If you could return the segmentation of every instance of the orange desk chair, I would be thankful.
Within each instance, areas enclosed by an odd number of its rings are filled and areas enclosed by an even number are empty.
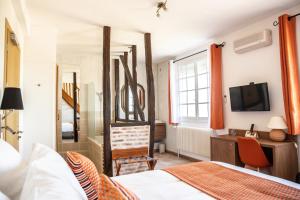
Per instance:
[[[255,138],[243,137],[238,137],[238,146],[239,154],[241,161],[245,164],[245,168],[253,168],[257,169],[258,173],[262,168],[267,168],[271,166],[263,151],[263,150],[258,142]]]

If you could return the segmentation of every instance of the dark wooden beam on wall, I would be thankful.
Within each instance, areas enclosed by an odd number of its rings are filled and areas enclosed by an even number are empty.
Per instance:
[[[150,137],[149,156],[153,158],[154,148],[154,139],[155,119],[155,100],[154,81],[152,67],[152,58],[151,39],[151,34],[149,33],[145,33],[144,37],[145,51],[146,70],[147,84],[147,88],[148,116],[148,121],[150,125]]]
[[[120,56],[120,59],[124,68],[124,71],[128,80],[129,85],[132,92],[133,97],[135,104],[139,105],[139,104],[138,99],[138,95],[136,90],[134,90],[133,85],[134,85],[132,76],[131,75],[129,68],[126,62],[125,63],[125,59],[124,56]],[[143,113],[142,109],[138,105],[138,113],[139,115],[141,120],[144,121],[145,121],[144,113]]]
[[[133,45],[132,48],[132,69],[133,85],[134,83],[133,88],[134,89],[132,90],[137,91],[137,73],[136,69],[137,65],[137,50],[136,45]],[[134,101],[134,119],[137,120],[138,120],[138,108],[139,104],[136,104]]]
[[[109,176],[112,176],[112,158],[110,140],[110,134],[111,112],[111,103],[110,82],[110,48],[111,32],[111,28],[107,26],[104,26],[103,31],[103,119],[104,141],[104,173]]]
[[[128,120],[129,120],[129,96],[128,83],[128,79],[124,71],[124,80],[125,96],[125,119]],[[124,61],[127,65],[128,63],[128,52],[124,52],[124,60],[126,61]]]
[[[77,79],[76,72],[73,72],[73,106],[74,104],[73,109],[73,122],[74,138],[74,142],[78,142],[78,133],[77,116]]]
[[[115,122],[119,120],[119,112],[120,96],[120,91],[119,74],[119,59],[114,59],[115,76]]]

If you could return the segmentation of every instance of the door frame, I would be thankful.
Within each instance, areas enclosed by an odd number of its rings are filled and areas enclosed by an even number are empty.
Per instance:
[[[4,51],[4,61],[3,80],[3,92],[4,90],[4,89],[7,85],[8,73],[7,75],[8,69],[8,46],[8,41],[11,40],[10,35],[8,34],[12,33],[16,34],[15,33],[11,27],[6,17],[5,20],[5,26]],[[17,87],[20,87],[20,74],[21,68],[20,70],[21,64],[21,53],[20,46],[17,44],[14,45],[17,47],[18,53],[18,60],[19,58],[18,69],[19,73],[18,74],[14,74],[13,78],[18,80],[17,83],[18,81]],[[12,134],[7,132],[5,129],[3,132],[3,139],[6,141],[8,137],[7,138],[7,134]],[[16,137],[18,141],[17,147],[15,148],[19,149],[19,140],[20,136],[18,134],[14,137]],[[19,112],[18,115],[18,126],[20,125],[20,121]],[[3,123],[4,125],[4,127],[7,123],[7,119],[5,119]],[[14,111],[17,112],[19,111]],[[2,120],[1,118],[0,120]],[[6,112],[5,113],[6,115]]]

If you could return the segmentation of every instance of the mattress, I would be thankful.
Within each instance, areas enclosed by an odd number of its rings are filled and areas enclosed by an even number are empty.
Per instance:
[[[160,170],[156,170],[152,171],[148,171],[140,173],[120,176],[111,178],[121,184],[129,190],[134,193],[142,200],[151,200],[155,199],[160,200],[167,200],[171,199],[182,200],[207,200],[214,199],[206,194],[191,186],[182,181],[170,174],[164,171]],[[268,175],[264,174],[251,170],[239,167],[224,163],[218,162],[213,162],[219,165],[232,169],[259,177],[270,180],[299,189],[300,189],[300,185],[296,183],[286,180]]]

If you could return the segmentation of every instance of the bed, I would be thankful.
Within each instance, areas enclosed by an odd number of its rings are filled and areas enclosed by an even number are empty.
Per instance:
[[[215,199],[215,198],[183,181],[168,172],[161,170],[155,170],[134,174],[121,176],[112,178],[115,181],[122,185],[129,190],[135,194],[139,199],[144,200],[150,200],[157,199],[166,200],[170,199],[183,200],[206,200]],[[211,162],[215,164],[232,170],[262,178],[277,183],[288,186],[295,189],[297,194],[290,199],[300,199],[300,185],[296,183],[279,178],[260,173],[247,169],[220,162]],[[258,199],[256,198],[252,198],[251,195],[245,198],[237,198],[240,199]],[[225,199],[234,199],[232,198],[224,198]],[[269,199],[277,199],[271,197]],[[230,191],[231,193],[237,191]]]
[[[246,169],[219,162],[196,162],[190,164],[171,167],[163,170],[148,171],[139,173],[114,177],[110,179],[106,177],[107,181],[114,187],[109,187],[116,191],[125,191],[125,194],[131,194],[120,199],[125,200],[180,200],[239,199],[248,200],[257,199],[300,199],[300,185],[286,180],[270,176]],[[29,200],[63,200],[67,199],[78,200],[88,200],[87,195],[65,160],[56,152],[52,149],[42,144],[35,144],[30,155],[29,159],[24,160],[19,153],[11,145],[0,139],[0,200],[6,199]],[[245,185],[240,183],[233,174],[238,173],[238,177],[243,176],[247,178],[241,178],[243,183],[252,182],[246,179],[252,177],[259,179],[255,192],[259,191],[264,182],[277,185],[284,188],[273,189],[264,187],[268,193],[275,193],[277,198],[271,195],[266,198],[253,198],[255,194],[246,191]],[[194,186],[192,181],[201,182],[206,186],[210,183],[224,183],[219,186],[221,193],[221,197],[217,198],[209,193],[206,188],[200,189]],[[105,198],[107,193],[111,193],[102,184],[105,180],[101,178],[105,175],[100,175],[101,182],[99,189],[103,191],[99,193],[98,199],[109,200],[113,200],[117,198]],[[231,182],[242,189],[238,190],[233,190],[232,185],[223,180],[225,174],[231,181],[237,180],[238,184]],[[239,194],[238,198],[231,198],[235,194]],[[209,173],[204,171],[216,168]],[[246,193],[246,198],[239,198]],[[213,189],[219,188],[216,184]],[[199,178],[199,175],[204,176],[204,178]],[[223,173],[227,170],[229,172]],[[286,196],[290,198],[283,198]]]
[[[68,122],[63,122],[62,125],[62,139],[74,139],[74,133],[73,128],[74,128],[72,123]]]

